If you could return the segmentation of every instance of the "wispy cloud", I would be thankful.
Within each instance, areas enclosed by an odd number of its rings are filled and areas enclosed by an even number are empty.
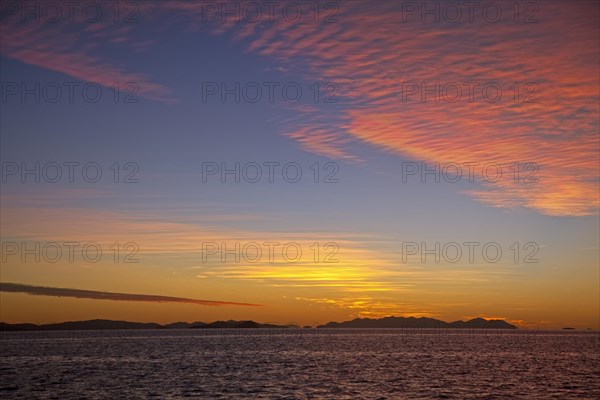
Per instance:
[[[431,312],[425,307],[418,307],[404,302],[400,302],[396,299],[390,298],[376,298],[366,295],[359,295],[359,296],[336,298],[315,298],[295,297],[296,300],[310,303],[318,305],[324,308],[340,308],[349,310],[350,318],[381,318],[390,316],[417,317],[436,317],[440,314]]]
[[[535,163],[540,166],[538,184],[525,184],[506,179],[469,191],[469,195],[491,206],[508,208],[527,207],[545,214],[581,216],[596,213],[600,205],[598,194],[599,109],[598,102],[600,57],[597,51],[600,7],[597,2],[546,2],[539,4],[538,23],[514,23],[510,15],[498,23],[488,23],[479,15],[474,23],[421,23],[417,14],[404,23],[405,16],[396,2],[344,2],[337,16],[339,23],[301,23],[277,22],[207,24],[202,22],[203,4],[173,1],[167,3],[145,2],[140,5],[145,21],[167,24],[182,21],[190,32],[229,34],[249,51],[263,56],[290,73],[299,74],[312,81],[333,82],[340,87],[340,105],[333,111],[316,105],[287,123],[283,134],[294,140],[306,151],[352,162],[363,161],[350,146],[362,142],[401,156],[430,162]],[[78,33],[74,27],[32,23],[20,24],[13,19],[1,24],[2,55],[109,87],[115,82],[138,82],[141,96],[169,101],[169,89],[139,72],[131,72],[99,56],[96,51],[101,43],[135,48],[131,26],[117,29],[109,23],[88,26]],[[420,93],[411,102],[403,99],[403,82],[457,84],[464,90],[460,101],[419,101]],[[471,84],[499,83],[504,91],[498,103],[485,102],[479,92],[477,101],[468,101]],[[519,101],[514,101],[516,82],[521,85],[532,82],[536,85],[535,102],[522,101],[530,92],[520,85]],[[80,45],[82,33],[91,37],[85,48]],[[306,15],[312,15],[307,3]]]
[[[343,89],[345,109],[328,121],[309,114],[289,126],[288,136],[296,140],[308,151],[343,159],[348,159],[348,143],[361,141],[398,155],[431,162],[464,162],[497,163],[532,162],[540,166],[539,183],[526,185],[507,179],[468,193],[477,199],[496,207],[528,207],[549,215],[585,215],[597,212],[600,202],[598,192],[599,110],[598,106],[599,76],[598,32],[600,6],[594,2],[545,2],[539,6],[538,23],[515,23],[508,17],[499,23],[488,23],[481,16],[473,23],[421,23],[418,15],[404,24],[401,8],[394,2],[349,2],[343,4],[338,23],[317,25],[275,23],[250,31],[229,24],[232,34],[249,41],[248,50],[283,63],[293,59],[298,72],[311,79],[334,82]],[[409,101],[403,97],[403,85],[407,82],[428,83],[430,89],[435,85],[458,84],[463,92],[460,102],[430,100],[423,102],[419,93]],[[501,100],[495,103],[486,101],[479,86],[476,101],[469,101],[469,86],[477,82],[499,84],[503,91]],[[523,89],[526,83],[534,83],[536,91],[532,98],[524,99],[532,91]],[[515,100],[516,82],[520,83],[519,100]]]
[[[209,306],[225,306],[229,305],[240,306],[261,306],[256,304],[220,301],[202,300],[168,296],[141,294],[132,294],[76,289],[47,287],[13,283],[8,283],[0,282],[0,292],[23,293],[31,295],[61,297],[68,297],[84,299],[146,302],[165,303],[163,302],[193,304]]]
[[[152,81],[151,77],[146,73],[128,71],[125,67],[116,65],[109,60],[96,54],[101,45],[128,46],[137,51],[140,47],[140,43],[134,41],[130,43],[131,31],[135,24],[122,25],[117,30],[109,17],[92,24],[83,20],[81,13],[74,13],[74,19],[63,18],[53,23],[47,23],[42,19],[32,18],[25,22],[20,21],[22,16],[18,12],[11,15],[3,16],[0,26],[0,35],[2,39],[0,49],[1,54],[24,63],[54,71],[85,82],[98,84],[105,87],[125,91],[135,87],[135,96],[163,102],[173,102],[170,88]],[[20,6],[25,7],[24,1]]]

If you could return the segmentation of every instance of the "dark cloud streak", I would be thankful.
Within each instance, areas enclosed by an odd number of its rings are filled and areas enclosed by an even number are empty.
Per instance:
[[[224,306],[228,305],[247,306],[262,306],[257,304],[192,299],[186,298],[155,295],[118,293],[66,288],[58,288],[28,285],[13,283],[0,283],[0,292],[23,293],[31,295],[63,297],[69,297],[85,299],[125,301],[156,302],[163,303],[161,302],[183,303],[210,306]]]

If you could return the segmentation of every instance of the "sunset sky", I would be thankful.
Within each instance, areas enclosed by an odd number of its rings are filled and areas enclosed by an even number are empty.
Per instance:
[[[469,7],[460,2],[349,1],[280,3],[272,9],[269,2],[199,2],[175,1],[83,2],[74,8],[50,9],[43,1],[0,3],[0,153],[2,165],[1,208],[0,321],[41,323],[100,318],[153,322],[243,320],[311,325],[360,317],[425,316],[449,321],[477,317],[503,318],[524,328],[600,328],[600,157],[600,4],[596,1],[481,2]],[[240,259],[215,247],[240,248]],[[69,260],[65,243],[79,243]],[[86,291],[107,292],[103,299]],[[97,247],[103,249],[98,261],[93,258]],[[273,258],[266,243],[275,243]],[[53,262],[58,247],[63,255]]]

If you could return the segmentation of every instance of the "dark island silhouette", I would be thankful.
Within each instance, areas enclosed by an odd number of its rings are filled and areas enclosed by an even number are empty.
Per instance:
[[[378,319],[362,318],[357,318],[353,320],[339,323],[337,322],[330,322],[324,325],[320,325],[319,328],[418,328],[448,328],[471,329],[518,329],[517,326],[510,324],[503,320],[495,319],[487,320],[483,318],[476,318],[466,321],[461,320],[448,323],[444,321],[425,317],[394,317],[392,316]]]
[[[138,329],[262,329],[266,328],[293,329],[301,329],[295,325],[280,325],[265,323],[259,323],[251,320],[241,321],[216,321],[211,323],[197,322],[177,322],[163,325],[156,323],[145,323],[96,319],[84,321],[73,321],[39,325],[27,323],[11,324],[0,322],[0,331],[34,331],[57,330],[115,330]],[[367,328],[371,329],[384,328],[447,328],[470,329],[518,329],[517,327],[503,320],[494,319],[488,320],[481,318],[476,318],[466,321],[455,321],[450,323],[440,320],[424,317],[417,318],[413,317],[396,317],[392,316],[378,319],[360,318],[343,322],[331,322],[316,327],[321,329],[334,328]],[[304,329],[311,328],[305,325]]]
[[[18,324],[10,324],[0,322],[0,331],[31,331],[54,330],[115,330],[138,329],[209,329],[252,328],[288,328],[292,326],[268,324],[263,324],[252,321],[216,321],[211,323],[197,322],[190,323],[186,322],[177,322],[163,325],[156,323],[145,323],[96,319],[95,320],[79,321],[73,321],[58,323],[37,325],[28,323]]]

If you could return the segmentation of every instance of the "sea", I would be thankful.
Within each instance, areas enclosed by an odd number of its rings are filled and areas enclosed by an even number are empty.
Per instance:
[[[182,330],[120,330],[84,331],[0,332],[0,399],[175,399],[188,398],[223,399],[600,399],[600,331],[472,330],[444,329],[186,329]]]

